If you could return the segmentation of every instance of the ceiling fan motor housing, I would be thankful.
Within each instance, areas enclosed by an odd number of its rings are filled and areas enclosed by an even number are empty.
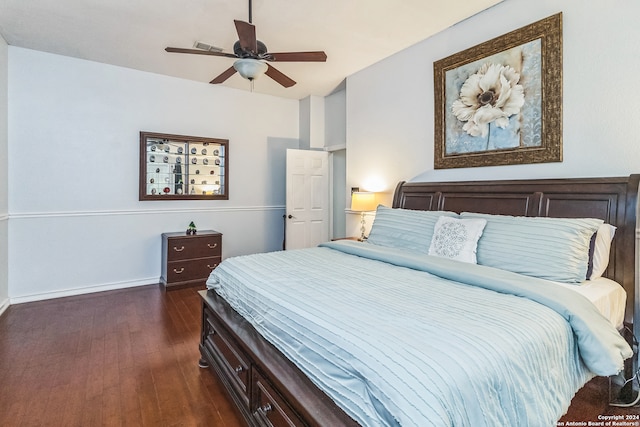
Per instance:
[[[265,44],[258,40],[256,41],[258,52],[252,52],[244,50],[242,48],[239,41],[234,42],[233,50],[236,56],[240,58],[254,58],[265,55],[267,52],[267,48]]]

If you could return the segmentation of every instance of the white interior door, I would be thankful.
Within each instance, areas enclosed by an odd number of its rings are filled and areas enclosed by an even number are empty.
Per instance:
[[[324,151],[315,151],[288,149],[286,159],[286,224],[285,243],[286,249],[296,249],[312,247],[329,240],[330,203],[329,198],[329,153]]]

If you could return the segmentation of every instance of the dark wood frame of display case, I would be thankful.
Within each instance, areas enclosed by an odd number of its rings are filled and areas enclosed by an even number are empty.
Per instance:
[[[229,200],[229,141],[225,139],[202,137],[168,134],[140,131],[140,138],[139,201],[156,200]],[[200,144],[215,144],[222,148],[223,155],[218,157],[223,158],[223,163],[219,169],[225,173],[219,174],[222,191],[220,194],[188,194],[188,190],[183,194],[164,194],[160,192],[157,194],[147,194],[148,166],[147,149],[149,139],[163,139],[180,142],[184,142],[187,147],[191,143]],[[186,189],[191,185],[203,185],[201,184],[190,184],[185,180],[184,185]],[[185,157],[190,157],[189,151],[188,147],[186,150]],[[184,165],[186,171],[191,166],[185,162]],[[159,165],[165,162],[158,162]]]

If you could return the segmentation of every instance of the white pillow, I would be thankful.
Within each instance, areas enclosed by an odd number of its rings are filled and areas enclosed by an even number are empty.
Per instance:
[[[485,219],[460,219],[442,216],[438,218],[434,228],[434,232],[429,249],[428,254],[448,258],[459,261],[477,264],[476,252],[478,241],[487,222]]]
[[[588,280],[594,280],[602,276],[607,268],[610,258],[610,247],[615,234],[616,228],[615,226],[604,223],[597,229],[594,245],[592,259],[591,274],[589,275]]]

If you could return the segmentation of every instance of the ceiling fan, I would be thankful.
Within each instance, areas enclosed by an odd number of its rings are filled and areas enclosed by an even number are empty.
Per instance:
[[[256,30],[252,22],[252,2],[249,0],[249,22],[234,20],[235,25],[239,40],[235,42],[233,48],[234,54],[211,50],[193,49],[170,47],[164,48],[168,52],[218,56],[237,59],[232,66],[210,81],[211,84],[221,84],[237,72],[244,78],[251,81],[264,73],[285,88],[293,86],[297,83],[268,63],[273,62],[325,62],[327,57],[324,51],[295,52],[286,52],[278,53],[268,52],[266,45],[256,38]]]

